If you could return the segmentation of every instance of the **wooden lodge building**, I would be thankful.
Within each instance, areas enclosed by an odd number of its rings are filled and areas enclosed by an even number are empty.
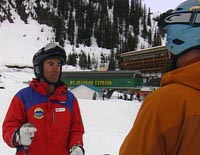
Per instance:
[[[127,53],[122,53],[119,55],[120,59],[120,63],[119,66],[121,70],[139,70],[142,74],[144,80],[142,81],[147,84],[151,81],[150,85],[159,85],[160,79],[163,74],[168,70],[169,62],[169,60],[166,46],[156,46],[158,47],[154,47],[140,50],[136,51],[126,52]]]

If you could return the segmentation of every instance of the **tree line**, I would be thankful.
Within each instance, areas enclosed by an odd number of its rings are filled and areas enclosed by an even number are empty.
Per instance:
[[[141,2],[141,0],[39,0],[31,1],[27,0],[7,1],[3,0],[0,4],[0,11],[6,12],[8,20],[9,18],[12,23],[11,14],[8,9],[16,6],[16,10],[22,20],[26,23],[28,22],[28,18],[31,17],[36,20],[41,24],[45,24],[54,28],[55,36],[55,41],[64,46],[65,42],[68,41],[72,46],[79,47],[80,43],[86,46],[91,46],[94,40],[99,47],[109,49],[111,50],[111,55],[109,59],[110,63],[115,63],[117,56],[117,54],[144,48],[146,46],[142,43],[141,39],[150,46],[156,46],[161,45],[161,40],[159,35],[157,29],[152,22],[151,12],[150,8],[146,8],[146,5]],[[75,61],[71,62],[71,57],[79,57],[83,66],[87,68],[90,65],[86,65],[84,61],[88,60],[88,64],[92,62],[90,56],[84,55],[82,51],[80,55],[72,53],[67,57],[70,57],[69,64],[75,64]],[[7,3],[9,3],[6,10],[1,7]],[[115,69],[114,64],[110,64],[110,69]],[[0,17],[1,21],[6,17]]]

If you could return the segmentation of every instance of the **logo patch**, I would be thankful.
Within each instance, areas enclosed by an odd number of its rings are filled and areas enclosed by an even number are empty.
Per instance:
[[[56,108],[55,111],[58,112],[65,112],[65,108]]]
[[[44,112],[42,108],[36,108],[34,111],[34,117],[37,119],[42,119],[44,116]]]

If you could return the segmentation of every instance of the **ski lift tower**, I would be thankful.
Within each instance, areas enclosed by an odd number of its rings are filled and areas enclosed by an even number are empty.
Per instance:
[[[2,75],[0,73],[0,89],[4,89],[5,87],[4,88],[5,82],[6,81],[2,81]]]

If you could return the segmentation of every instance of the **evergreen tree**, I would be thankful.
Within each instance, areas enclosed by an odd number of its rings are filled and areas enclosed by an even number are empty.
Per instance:
[[[86,22],[85,33],[84,38],[85,36],[84,41],[85,45],[90,46],[91,46],[91,38],[93,31],[94,16],[94,12],[91,1],[90,1],[88,6],[86,6],[86,15],[85,19],[86,17],[85,22]]]
[[[109,31],[109,19],[107,9],[107,1],[101,1],[99,2],[101,7],[100,8],[100,12],[99,27],[99,31],[98,29],[99,36],[98,43],[100,43],[100,47],[106,48],[107,41],[106,37],[108,37],[108,34],[106,33],[111,33],[107,31]]]
[[[111,52],[109,64],[108,70],[115,70],[116,68],[116,62],[114,50],[111,50]]]
[[[106,48],[111,49],[113,46],[113,38],[112,27],[112,23],[108,20],[107,19],[108,23],[106,24],[105,31],[105,35],[104,37],[105,39],[104,38],[105,42],[104,44]]]
[[[156,46],[160,46],[162,42],[161,41],[161,37],[157,29],[156,28],[155,33],[153,39],[152,46],[155,47]]]
[[[150,9],[149,7],[147,20],[147,25],[151,27],[152,26],[151,19],[151,14],[152,14]]]
[[[92,66],[90,55],[88,52],[87,61],[87,68],[91,70],[92,69],[91,64]]]
[[[88,46],[91,46],[92,42],[90,38],[95,37],[96,40],[99,47],[110,49],[114,49],[115,48],[117,52],[126,52],[132,50],[136,50],[139,42],[138,36],[142,36],[143,38],[147,40],[150,45],[156,46],[161,44],[161,40],[157,34],[157,32],[153,35],[151,19],[150,7],[147,14],[146,6],[142,4],[142,0],[74,0],[43,0],[41,4],[41,0],[35,0],[34,2],[27,0],[17,0],[16,3],[17,8],[16,9],[22,19],[26,21],[29,16],[33,16],[40,24],[45,24],[54,28],[55,34],[55,41],[59,42],[61,45],[65,45],[66,41],[69,41],[71,45],[73,45],[77,47],[81,44]],[[71,53],[71,58],[73,55]]]
[[[26,8],[24,2],[23,4],[23,0],[17,0],[16,3],[16,10],[20,17],[22,21],[25,21],[23,22],[27,23],[28,14],[26,12]]]
[[[75,26],[74,19],[72,15],[72,12],[70,12],[69,20],[68,25],[67,31],[68,37],[68,39],[73,46],[74,44],[74,36],[75,38],[74,34],[75,30]]]
[[[77,30],[78,28],[77,33],[77,43],[84,44],[84,34],[85,22],[84,18],[85,14],[85,8],[83,4],[82,0],[76,0],[75,6],[76,8],[75,13],[76,11],[75,15],[76,15],[75,19],[76,17],[76,20]]]
[[[69,65],[76,66],[77,64],[77,55],[74,51],[73,53],[69,53],[68,58],[67,64]]]
[[[152,42],[152,32],[150,28],[147,35],[148,37],[148,42],[151,46]]]
[[[127,49],[127,53],[129,51],[133,51],[137,49],[138,39],[138,37],[137,36],[133,36],[130,34],[129,34],[128,39],[127,43],[128,41],[127,46],[128,46]]]
[[[66,36],[65,22],[62,17],[58,18],[60,17],[55,17],[54,19],[55,23],[54,21],[54,27],[56,31],[55,37],[55,41],[58,42],[59,42],[60,45],[64,46],[64,43],[66,39],[65,36],[66,38],[65,34]]]
[[[63,19],[67,19],[68,15],[68,13],[69,7],[68,9],[69,4],[68,1],[64,0],[59,0],[58,3],[58,15],[61,16],[66,17]]]
[[[81,69],[85,70],[87,67],[87,58],[85,52],[81,50],[81,53],[79,55],[79,65]]]
[[[112,46],[110,47],[114,48],[117,48],[119,43],[119,39],[118,30],[117,23],[116,25],[114,21],[111,28],[111,35],[112,39],[111,37],[112,41]]]
[[[137,36],[139,35],[140,28],[138,27],[140,26],[139,23],[141,15],[141,8],[139,2],[139,0],[131,0],[131,9],[130,14],[131,18],[130,20],[131,24],[133,27],[134,34]]]
[[[108,8],[111,9],[112,9],[113,5],[114,1],[113,3],[114,0],[108,0]]]
[[[148,34],[147,30],[146,19],[146,9],[144,5],[144,9],[142,19],[143,30],[142,31],[142,36],[145,40],[147,37],[147,32]]]
[[[124,26],[123,24],[124,30],[124,34],[125,38],[127,38],[129,33],[130,33],[129,30],[130,17],[129,16],[130,12],[129,5],[129,0],[124,0],[123,3],[123,9],[122,7],[123,11],[121,10],[123,14],[123,20]]]

